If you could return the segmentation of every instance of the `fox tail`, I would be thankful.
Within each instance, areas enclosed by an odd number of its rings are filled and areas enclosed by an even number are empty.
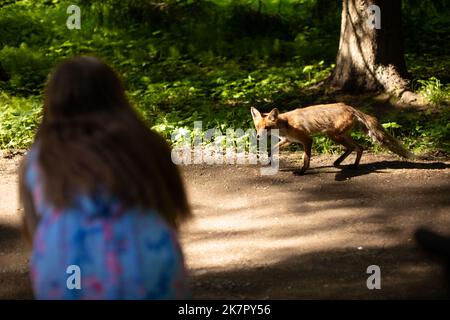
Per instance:
[[[418,159],[418,157],[414,154],[405,148],[401,143],[385,130],[375,117],[373,117],[357,110],[356,109],[355,115],[359,122],[363,124],[366,128],[369,136],[373,141],[379,144],[383,147],[400,156],[407,159]]]

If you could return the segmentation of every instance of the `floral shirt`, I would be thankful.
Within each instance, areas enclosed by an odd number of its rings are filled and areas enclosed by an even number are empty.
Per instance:
[[[25,177],[26,186],[31,193],[36,213],[40,220],[34,237],[31,264],[31,275],[34,293],[37,299],[183,299],[189,297],[189,292],[182,253],[174,230],[154,210],[125,209],[118,200],[105,194],[90,196],[81,194],[74,198],[72,207],[57,208],[45,200],[40,172],[37,162],[37,149],[35,145],[27,154]]]

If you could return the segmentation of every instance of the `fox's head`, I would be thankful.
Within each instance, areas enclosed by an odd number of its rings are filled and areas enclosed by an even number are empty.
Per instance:
[[[255,126],[257,133],[258,136],[262,134],[263,130],[267,130],[267,133],[270,134],[270,130],[272,129],[276,129],[278,128],[277,123],[279,112],[280,111],[276,108],[272,109],[269,113],[265,114],[261,114],[256,108],[252,107],[251,108],[251,113]]]

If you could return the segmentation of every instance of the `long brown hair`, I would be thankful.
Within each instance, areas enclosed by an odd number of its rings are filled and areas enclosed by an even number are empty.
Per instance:
[[[127,99],[122,83],[114,71],[98,58],[83,56],[67,60],[59,64],[52,73],[46,87],[42,122],[37,132],[35,141],[39,146],[39,155],[38,162],[42,172],[46,200],[59,207],[69,206],[78,192],[95,193],[101,188],[106,188],[110,194],[118,197],[126,207],[153,208],[171,224],[176,227],[181,219],[190,216],[190,210],[180,174],[171,160],[171,151],[166,141],[158,134],[150,130],[134,111]]]

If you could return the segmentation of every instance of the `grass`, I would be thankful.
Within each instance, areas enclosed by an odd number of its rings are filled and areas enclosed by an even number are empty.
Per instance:
[[[422,94],[426,98],[428,102],[434,105],[439,105],[444,103],[449,100],[450,96],[450,86],[448,83],[445,87],[440,80],[435,77],[431,77],[427,80],[417,80],[417,82],[420,86],[418,92]]]

